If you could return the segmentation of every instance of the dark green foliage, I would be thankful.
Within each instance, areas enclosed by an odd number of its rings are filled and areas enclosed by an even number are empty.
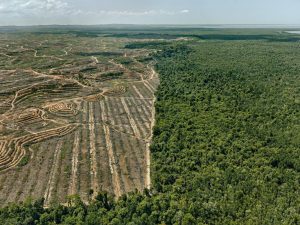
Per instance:
[[[101,75],[100,77],[95,80],[97,80],[101,81],[109,79],[109,80],[114,79],[120,78],[120,77],[125,73],[121,71],[117,71],[115,72],[110,72],[102,74]]]
[[[206,35],[194,35],[194,37],[195,37],[206,40],[225,40],[229,41],[238,40],[264,40],[268,41],[285,42],[295,42],[300,41],[300,37],[284,36],[286,35],[281,36],[277,35],[278,36],[270,35],[262,35],[258,34],[254,35],[230,34],[225,35],[223,34],[210,34]]]
[[[179,35],[164,34],[156,33],[151,33],[147,32],[143,33],[131,33],[125,32],[127,33],[117,33],[106,35],[108,37],[128,38],[139,39],[175,39],[179,37]]]
[[[296,156],[299,152],[299,104],[294,102],[300,97],[295,88],[300,85],[299,80],[300,64],[296,60],[300,54],[293,44],[254,42],[214,42],[197,45],[190,53],[180,55],[175,47],[161,53],[157,66],[161,79],[161,85],[157,94],[157,124],[154,131],[154,143],[152,147],[153,167],[153,183],[156,190],[178,196],[178,201],[183,198],[189,199],[189,205],[194,204],[198,206],[189,213],[204,223],[229,223],[234,221],[238,224],[277,224],[281,221],[299,222],[299,183],[299,161]]]
[[[18,165],[20,167],[27,165],[29,161],[30,157],[29,155],[25,155],[21,160]]]
[[[159,47],[164,46],[169,44],[168,42],[164,42],[161,41],[157,42],[141,42],[131,43],[126,45],[125,48],[132,49],[146,48],[151,49],[157,49]]]
[[[117,201],[103,192],[88,206],[84,205],[78,197],[71,198],[69,207],[58,206],[47,209],[42,209],[42,202],[11,205],[0,210],[0,224],[161,224],[300,224],[300,161],[299,157],[300,135],[300,95],[299,91],[300,83],[300,53],[298,44],[291,42],[270,42],[263,40],[241,40],[230,41],[184,42],[167,46],[154,56],[158,62],[156,69],[160,75],[161,84],[156,94],[156,121],[152,147],[152,191],[146,190],[143,194],[133,193],[123,196]]]
[[[131,58],[119,58],[115,60],[117,61],[117,62],[124,65],[129,65],[134,62]]]

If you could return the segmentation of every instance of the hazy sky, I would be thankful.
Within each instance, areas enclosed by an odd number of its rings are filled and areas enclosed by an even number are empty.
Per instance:
[[[0,25],[20,25],[53,24],[109,24],[113,23],[124,24],[300,24],[300,0],[0,0]]]

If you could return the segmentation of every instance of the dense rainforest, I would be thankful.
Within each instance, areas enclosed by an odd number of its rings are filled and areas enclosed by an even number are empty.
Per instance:
[[[151,150],[152,174],[152,189],[139,193],[132,193],[122,197],[117,201],[105,193],[101,193],[87,206],[76,196],[69,196],[69,206],[56,205],[50,208],[43,208],[43,200],[35,201],[27,201],[21,204],[12,204],[0,210],[0,224],[126,224],[181,224],[185,225],[204,224],[300,224],[300,218],[300,106],[300,46],[298,42],[263,40],[204,40],[199,39],[159,45],[149,45],[160,50],[153,56],[157,62],[156,69],[160,76],[161,84],[156,94],[156,122]]]

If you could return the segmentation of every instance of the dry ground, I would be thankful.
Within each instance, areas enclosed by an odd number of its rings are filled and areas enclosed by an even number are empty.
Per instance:
[[[77,37],[70,35],[32,34],[16,35],[0,34],[0,199],[0,205],[21,201],[29,197],[36,199],[44,197],[46,206],[52,203],[64,203],[68,195],[79,194],[86,203],[100,191],[105,191],[118,196],[136,189],[140,191],[150,186],[150,157],[149,146],[154,118],[154,93],[159,83],[151,61],[141,63],[139,59],[147,57],[152,51],[146,50],[129,50],[123,48],[124,44],[135,40],[101,37],[97,38]]]

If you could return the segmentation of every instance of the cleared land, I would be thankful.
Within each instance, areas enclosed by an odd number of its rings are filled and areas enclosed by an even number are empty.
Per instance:
[[[151,54],[152,50],[125,49],[124,45],[138,40],[107,37],[77,37],[73,35],[29,34],[0,34],[0,199],[0,206],[13,202],[24,201],[28,196],[35,199],[44,197],[46,206],[59,202],[65,203],[68,195],[79,194],[84,201],[89,202],[99,191],[107,191],[117,197],[125,193],[150,187],[150,154],[149,146],[154,118],[154,93],[159,83],[151,60],[143,60]]]

